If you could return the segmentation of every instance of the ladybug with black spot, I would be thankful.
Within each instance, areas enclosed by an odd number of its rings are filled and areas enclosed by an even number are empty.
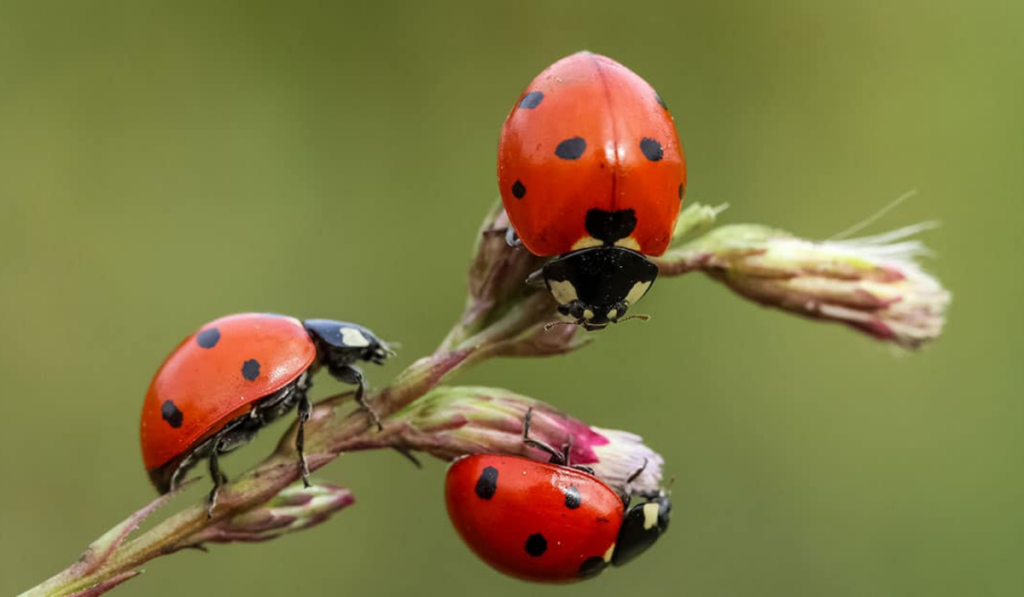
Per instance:
[[[629,507],[629,496],[622,497],[585,467],[567,465],[569,449],[559,453],[546,444],[528,438],[529,411],[524,424],[524,442],[551,454],[551,463],[544,463],[517,456],[482,454],[463,457],[452,463],[446,477],[446,502],[449,515],[460,536],[482,560],[500,572],[525,580],[547,583],[568,583],[595,577],[609,565],[622,566],[649,548],[668,530],[671,506],[669,498],[662,492],[645,496],[646,502]]]
[[[662,255],[668,247],[680,210],[686,182],[685,160],[674,122],[664,102],[649,84],[625,66],[605,56],[581,51],[552,64],[531,82],[506,119],[499,142],[498,177],[503,204],[519,241],[532,253],[539,256],[557,256],[531,279],[532,284],[546,286],[559,304],[559,312],[591,331],[625,319],[626,311],[646,294],[657,276],[658,268],[645,257]]]
[[[354,364],[360,361],[382,364],[394,352],[370,330],[356,324],[322,319],[298,320],[292,317],[272,314],[248,313],[227,316],[210,322],[185,339],[164,362],[152,380],[143,405],[140,434],[143,459],[153,485],[163,494],[174,489],[186,471],[207,457],[214,484],[207,510],[212,513],[218,488],[227,481],[219,466],[218,457],[246,444],[264,426],[298,406],[299,424],[296,445],[304,485],[309,486],[307,467],[303,451],[304,425],[312,411],[307,393],[312,384],[311,375],[323,365],[339,381],[357,386],[355,398],[380,429],[380,421],[364,401],[364,378]]]

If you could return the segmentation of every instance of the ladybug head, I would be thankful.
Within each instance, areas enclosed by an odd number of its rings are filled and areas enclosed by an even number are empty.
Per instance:
[[[546,286],[558,303],[558,312],[574,319],[574,324],[581,325],[588,330],[598,330],[628,318],[624,317],[628,309],[645,295],[653,283],[658,273],[657,267],[638,252],[620,247],[603,246],[574,251],[561,256],[548,263],[541,272]]]
[[[335,367],[349,365],[360,360],[380,364],[395,354],[388,345],[367,328],[352,323],[321,319],[306,320],[303,324],[315,343],[322,362]]]
[[[627,511],[620,529],[612,559],[612,563],[617,566],[625,564],[651,547],[667,530],[670,518],[671,504],[668,496],[664,493],[660,493],[644,503],[635,505]]]

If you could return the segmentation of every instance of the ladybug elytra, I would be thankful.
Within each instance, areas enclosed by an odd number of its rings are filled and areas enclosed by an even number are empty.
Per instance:
[[[549,583],[567,583],[594,577],[610,565],[623,565],[653,545],[668,528],[671,507],[669,499],[663,492],[646,496],[646,502],[629,507],[629,496],[622,497],[585,467],[567,466],[568,449],[562,455],[542,443],[526,439],[528,445],[541,448],[552,455],[552,462],[545,463],[517,456],[481,454],[463,457],[453,462],[448,471],[446,481],[446,502],[449,515],[460,536],[479,557],[498,571],[525,580]],[[524,430],[524,439],[529,425],[529,413]]]
[[[379,421],[363,400],[364,384],[361,372],[353,366],[358,360],[380,364],[394,353],[369,330],[356,324],[320,319],[300,321],[295,318],[272,314],[247,313],[231,315],[210,322],[184,340],[163,363],[149,386],[142,411],[140,432],[143,461],[153,484],[162,494],[174,489],[185,472],[204,458],[209,458],[210,473],[214,483],[207,508],[212,512],[217,490],[227,480],[219,467],[218,457],[232,451],[251,440],[259,429],[298,406],[299,428],[296,440],[303,482],[308,486],[308,469],[303,454],[303,426],[312,409],[307,393],[312,384],[310,377],[320,366],[326,366],[332,376],[343,382],[357,385],[356,398],[379,427]]]
[[[686,181],[685,161],[673,119],[663,101],[649,84],[626,67],[608,57],[581,51],[552,64],[530,83],[506,119],[499,144],[498,177],[503,204],[519,240],[533,255],[557,256],[532,278],[531,283],[546,286],[559,304],[558,311],[591,331],[622,320],[628,309],[647,294],[659,270],[645,256],[659,256],[667,249],[680,209]]]

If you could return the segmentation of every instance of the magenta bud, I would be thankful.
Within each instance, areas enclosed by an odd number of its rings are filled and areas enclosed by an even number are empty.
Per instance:
[[[527,411],[532,410],[529,438],[546,444],[559,453],[568,447],[570,464],[589,466],[595,474],[618,492],[657,492],[661,485],[663,458],[643,443],[640,437],[629,432],[592,427],[541,402],[506,390],[483,387],[441,387],[432,391],[393,417],[406,447],[449,460],[466,454],[487,453],[518,455],[541,461],[549,461],[551,456],[542,450],[526,445],[523,440],[524,421]],[[635,476],[633,480],[627,488],[627,481]]]

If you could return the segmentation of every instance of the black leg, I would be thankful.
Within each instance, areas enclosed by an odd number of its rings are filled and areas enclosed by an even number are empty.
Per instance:
[[[422,469],[422,464],[419,460],[411,451],[404,447],[396,446],[395,445],[394,450],[395,450],[411,462],[417,468]]]
[[[563,456],[564,464],[572,468],[586,473],[591,475],[595,475],[594,469],[585,465],[581,465],[571,464],[571,452],[573,441],[573,437],[571,434],[563,448]]]
[[[524,417],[523,432],[523,443],[530,447],[536,448],[550,455],[550,462],[557,464],[565,464],[564,456],[549,445],[542,441],[529,438],[529,429],[531,425],[533,408],[531,406],[527,411]]]
[[[645,470],[648,463],[648,461],[645,457],[643,465],[630,475],[626,482],[627,486],[637,479],[643,472]]]
[[[212,518],[216,502],[220,487],[228,482],[228,478],[220,469],[218,456],[222,448],[222,443],[220,438],[216,438],[209,460],[209,472],[214,484],[208,496],[207,505],[207,518]]]
[[[645,457],[643,464],[627,478],[624,488],[625,493],[620,496],[624,503],[624,507],[628,508],[631,502],[633,492],[630,486],[643,472],[646,468],[648,464],[648,460]],[[641,495],[641,497],[649,498],[652,496],[646,495]]]
[[[172,492],[176,491],[179,486],[180,481],[179,480],[182,475],[185,471],[185,467],[180,464],[172,475],[170,483],[169,491]]]
[[[367,411],[372,421],[377,427],[379,431],[383,431],[383,426],[377,414],[368,404],[364,399],[365,383],[361,373],[357,368],[346,365],[335,368],[331,368],[331,374],[344,383],[353,384],[357,386],[355,395],[355,399],[362,409]]]
[[[310,419],[312,407],[309,399],[304,393],[298,402],[298,416],[299,422],[295,445],[298,455],[300,472],[302,477],[303,485],[307,488],[311,486],[309,479],[309,469],[304,450],[304,425]]]

